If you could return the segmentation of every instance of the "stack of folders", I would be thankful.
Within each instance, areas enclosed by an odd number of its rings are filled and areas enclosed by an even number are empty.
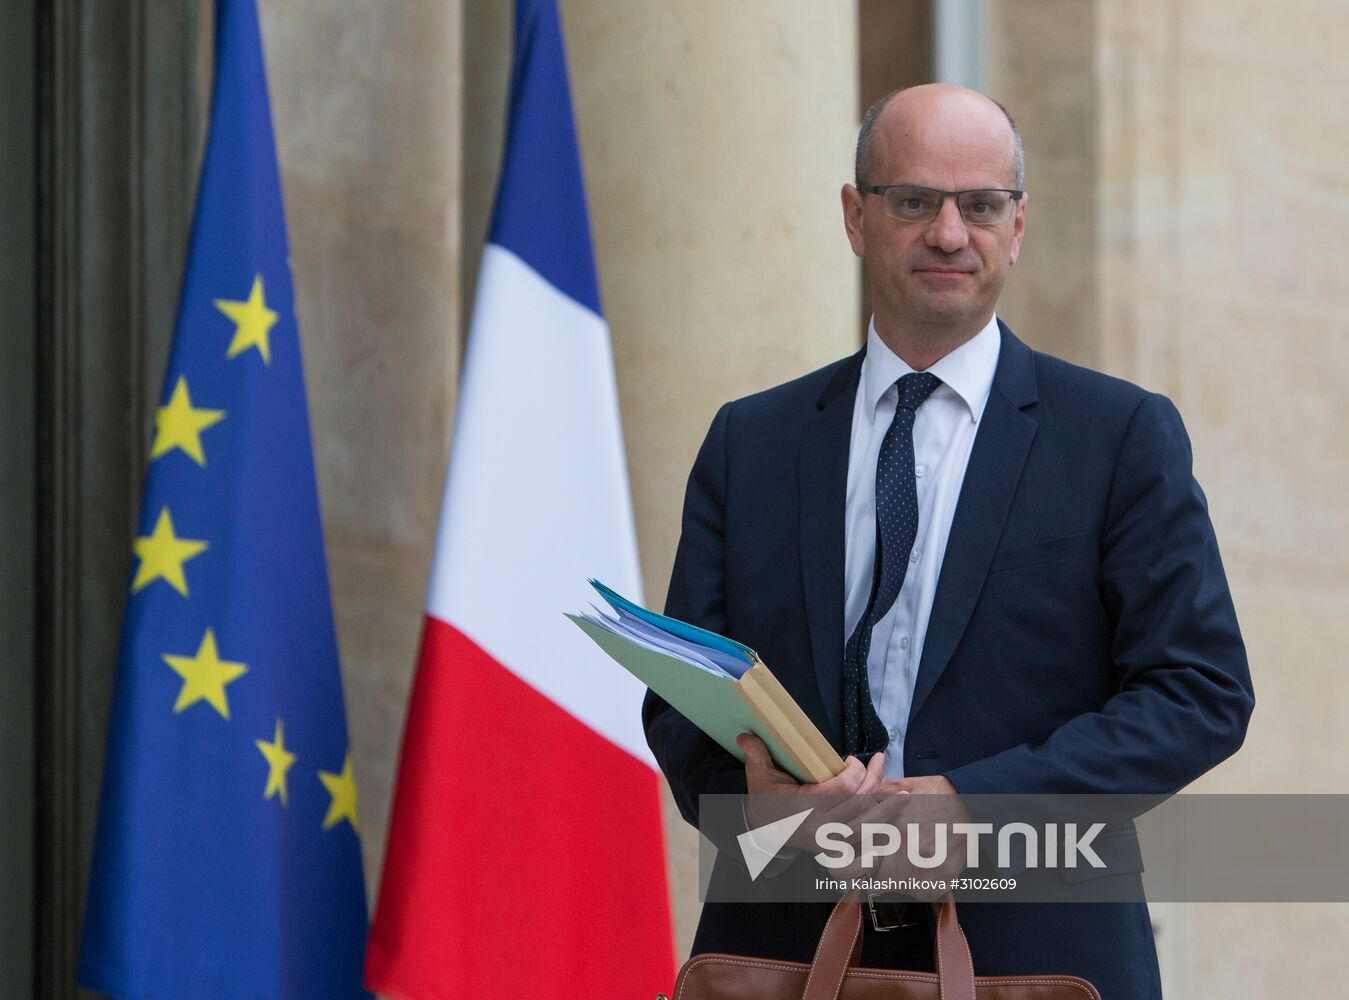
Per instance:
[[[725,637],[638,606],[596,580],[589,581],[612,610],[608,612],[593,607],[591,612],[567,616],[611,657],[728,751],[743,761],[744,756],[735,741],[739,733],[752,732],[764,740],[778,766],[803,782],[821,782],[843,770],[843,760],[751,648]]]

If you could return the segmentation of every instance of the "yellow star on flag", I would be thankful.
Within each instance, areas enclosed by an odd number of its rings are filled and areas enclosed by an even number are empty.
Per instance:
[[[157,579],[163,579],[183,596],[189,596],[183,564],[207,549],[208,542],[176,536],[169,508],[163,507],[151,535],[136,537],[133,546],[134,553],[140,560],[132,586],[132,592],[136,593]]]
[[[205,467],[206,462],[200,438],[201,432],[224,419],[226,411],[193,407],[187,381],[183,375],[179,377],[168,404],[158,409],[155,416],[156,434],[149,457],[152,461],[176,448],[182,450],[200,466]]]
[[[281,719],[277,718],[275,726],[274,739],[270,742],[260,739],[255,740],[255,744],[268,763],[269,770],[264,795],[265,801],[279,794],[283,806],[288,804],[286,779],[288,770],[296,762],[296,755],[285,748],[283,738],[283,724]]]
[[[322,825],[323,830],[328,830],[344,819],[348,820],[355,832],[359,833],[357,813],[357,793],[350,752],[345,757],[343,770],[338,774],[321,770],[317,772],[320,779],[331,796],[331,800]]]
[[[270,347],[269,332],[278,319],[278,314],[266,306],[262,276],[258,274],[254,279],[248,300],[243,301],[215,299],[214,305],[237,325],[235,333],[227,351],[227,358],[234,358],[251,347],[256,347],[266,364],[270,364]]]
[[[207,701],[226,721],[230,718],[225,686],[234,681],[247,672],[247,664],[220,659],[213,629],[208,626],[195,656],[166,654],[162,657],[169,667],[181,676],[184,682],[174,706],[174,714],[179,713],[199,701]]]

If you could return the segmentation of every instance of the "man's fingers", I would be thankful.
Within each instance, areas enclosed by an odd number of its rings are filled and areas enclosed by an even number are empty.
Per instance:
[[[858,800],[859,807],[854,814],[854,819],[858,824],[864,822],[897,824],[900,817],[909,803],[909,792],[883,792],[873,795],[870,800]]]
[[[849,795],[855,793],[860,786],[865,777],[866,769],[856,757],[850,755],[845,760],[845,767],[842,772],[814,786],[813,791],[823,795]]]
[[[852,771],[847,770],[829,782],[836,782],[846,774],[850,779],[855,775],[858,779],[855,785],[846,788],[842,783],[834,784],[827,783],[817,787],[823,792],[829,792],[839,797],[839,801],[831,804],[827,813],[822,815],[821,821],[846,822],[868,811],[879,801],[878,794],[882,790],[884,763],[883,754],[878,753],[864,766],[854,758],[848,758],[850,768],[855,766],[856,770]]]
[[[776,766],[766,745],[760,738],[749,733],[742,733],[737,738],[737,744],[745,755],[745,773],[748,792],[752,795],[796,792],[802,788],[794,777]]]
[[[883,753],[875,753],[866,766],[864,778],[856,792],[860,794],[869,794],[875,791],[884,779],[884,767],[885,761]]]
[[[776,769],[768,748],[762,739],[752,733],[741,733],[736,737],[736,742],[745,755],[747,764],[752,764],[759,767]]]
[[[742,732],[736,738],[737,745],[745,754],[747,758],[753,758],[757,759],[767,754],[767,748],[762,739],[752,733]]]

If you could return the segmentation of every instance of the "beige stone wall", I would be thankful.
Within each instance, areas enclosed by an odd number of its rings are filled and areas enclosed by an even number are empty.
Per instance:
[[[460,236],[460,3],[437,0],[404,0],[396,5],[334,4],[320,0],[264,0],[260,5],[291,247],[315,452],[351,737],[360,793],[360,817],[366,876],[374,900],[439,508],[459,359]]]
[[[1342,280],[1349,183],[1344,124],[1344,69],[1338,44],[1349,35],[1349,10],[1339,3],[1270,4],[1252,0],[994,0],[990,84],[1025,126],[1032,197],[1026,247],[1003,311],[1032,342],[1167,393],[1181,409],[1194,443],[1196,474],[1206,489],[1248,647],[1258,702],[1245,748],[1196,786],[1204,792],[1343,792],[1349,784],[1349,755],[1342,722],[1349,686],[1341,652],[1349,642],[1349,535],[1342,509],[1349,473],[1340,440],[1349,387],[1349,286]],[[1154,908],[1168,997],[1334,996],[1340,944],[1349,937],[1349,906],[1171,905]]]
[[[986,4],[990,23],[985,32],[990,48],[988,91],[1007,106],[1021,130],[1027,151],[1027,231],[1020,257],[997,308],[1001,318],[1035,347],[1089,366],[1098,366],[1100,357],[1099,278],[1094,248],[1099,225],[1096,209],[1099,168],[1095,137],[1098,126],[1094,76],[1096,4],[1088,0],[1005,0]]]

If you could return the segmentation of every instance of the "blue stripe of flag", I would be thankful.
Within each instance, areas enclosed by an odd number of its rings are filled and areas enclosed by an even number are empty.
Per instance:
[[[560,21],[555,0],[521,0],[516,4],[514,63],[508,133],[489,240],[518,255],[560,291],[598,314],[601,306]]]

